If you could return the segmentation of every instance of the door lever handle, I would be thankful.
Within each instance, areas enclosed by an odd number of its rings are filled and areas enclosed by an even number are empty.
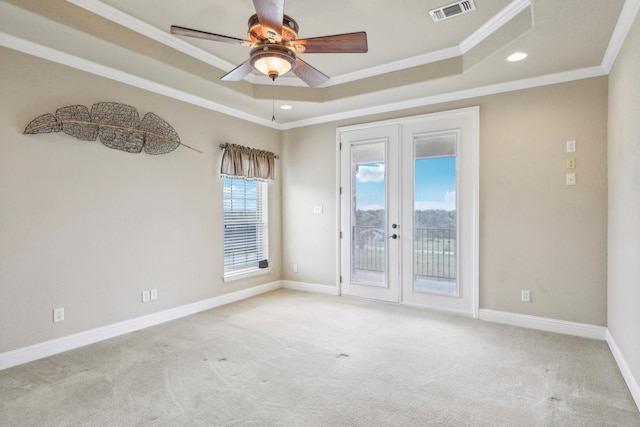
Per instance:
[[[398,235],[394,233],[394,234],[391,235],[386,237],[387,239],[391,238],[393,239],[397,239],[399,236]]]

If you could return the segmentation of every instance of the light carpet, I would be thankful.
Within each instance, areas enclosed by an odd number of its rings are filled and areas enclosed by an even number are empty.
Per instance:
[[[280,290],[0,372],[0,425],[7,426],[401,426],[640,426],[640,415],[605,342],[512,327],[408,307],[363,300]]]

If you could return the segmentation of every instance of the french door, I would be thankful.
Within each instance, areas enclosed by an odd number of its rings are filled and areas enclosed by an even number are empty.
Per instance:
[[[399,160],[398,144],[399,140],[399,131],[397,125],[390,125],[343,132],[341,139],[342,143],[341,156],[341,267],[342,293],[344,294],[393,302],[399,302],[400,264],[396,261],[400,259],[399,232],[398,224],[400,220],[399,202],[400,198],[399,171],[397,167]]]
[[[472,108],[339,129],[340,155],[340,273],[342,294],[421,306],[477,317],[477,238],[478,108]]]

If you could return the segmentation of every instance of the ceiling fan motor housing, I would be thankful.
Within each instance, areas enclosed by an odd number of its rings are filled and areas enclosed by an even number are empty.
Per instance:
[[[277,36],[277,34],[264,34],[263,29],[259,21],[257,14],[253,14],[248,21],[248,36],[251,41],[258,43],[266,41],[281,41],[279,40],[274,40]],[[298,39],[299,26],[295,20],[287,15],[284,14],[281,32],[282,40],[290,41]]]
[[[255,69],[267,75],[274,81],[277,77],[292,71],[310,87],[317,87],[327,82],[330,78],[297,56],[304,53],[364,53],[368,51],[366,34],[364,31],[303,39],[298,38],[299,26],[293,18],[283,13],[285,0],[253,0],[256,12],[248,20],[248,40],[172,25],[171,30],[172,34],[252,47],[249,58],[244,62],[222,76],[221,81],[240,81]]]

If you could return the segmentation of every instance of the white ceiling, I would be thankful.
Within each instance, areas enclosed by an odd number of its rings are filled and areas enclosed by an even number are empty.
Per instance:
[[[251,0],[183,0],[179,2],[164,0],[0,0],[0,45],[38,56],[271,127],[283,129],[535,86],[607,74],[640,6],[639,0],[475,0],[476,11],[434,23],[427,11],[453,2],[449,0],[405,0],[393,2],[370,0],[287,0],[284,11],[300,25],[299,38],[306,38],[359,31],[367,31],[369,51],[364,54],[306,54],[301,58],[332,78],[320,88],[309,88],[292,74],[278,78],[274,86],[264,74],[252,73],[243,82],[221,82],[220,77],[248,58],[249,47],[175,36],[168,32],[172,24],[243,39],[247,38],[247,20],[255,11]],[[526,52],[529,57],[518,63],[507,62],[505,57],[516,51]],[[291,104],[292,110],[279,110],[281,104]],[[271,122],[273,104],[277,121]]]

